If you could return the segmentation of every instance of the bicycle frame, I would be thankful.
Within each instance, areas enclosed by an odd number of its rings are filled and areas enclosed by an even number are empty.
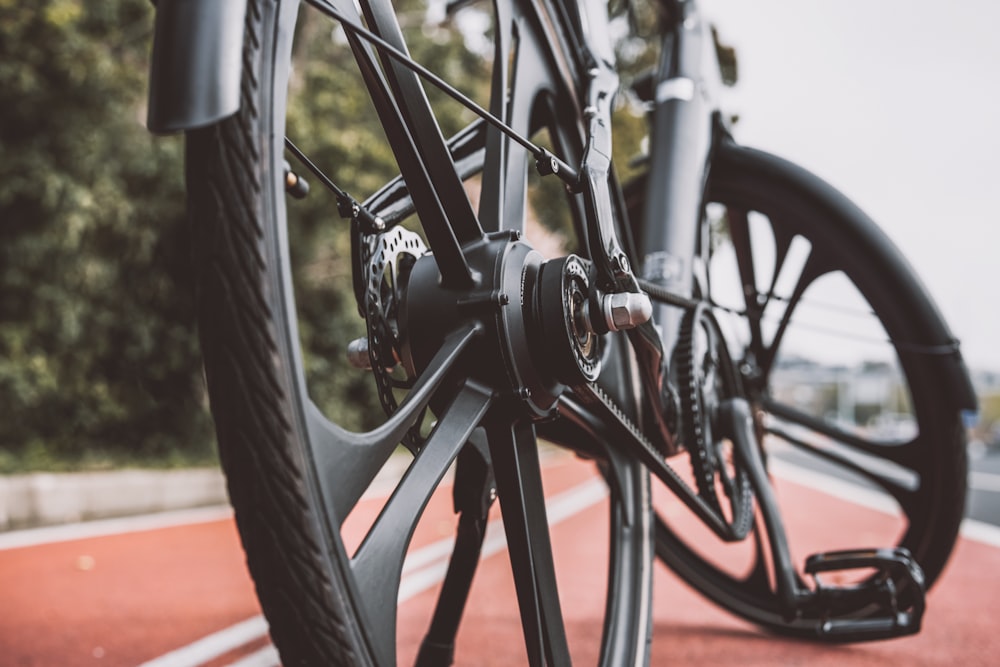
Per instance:
[[[638,257],[644,257],[644,274],[655,283],[675,287],[672,281],[680,280],[684,293],[691,293],[689,270],[695,259],[701,195],[711,150],[714,107],[709,93],[718,68],[710,51],[711,38],[692,0],[663,0],[670,22],[664,36],[663,57],[656,81],[652,164],[664,166],[664,176],[648,206]],[[561,40],[574,65],[584,71],[584,114],[587,125],[586,146],[579,174],[568,178],[565,168],[559,176],[583,192],[588,228],[585,235],[598,276],[598,288],[606,294],[634,295],[650,301],[639,286],[619,236],[626,218],[611,182],[611,110],[619,83],[614,61],[614,50],[607,30],[608,16],[604,0],[539,2],[538,12],[554,11],[554,38]],[[194,129],[232,111],[235,103],[215,88],[225,88],[241,77],[241,63],[234,56],[243,42],[236,34],[247,0],[226,0],[218,11],[197,9],[205,4],[163,0],[158,8],[150,105],[150,129],[166,131]],[[648,395],[655,396],[667,383],[666,360],[676,335],[677,313],[659,306],[656,319],[630,326],[629,336],[638,357],[637,371]],[[651,437],[661,451],[677,452],[672,431],[656,398],[650,411],[658,423]],[[648,446],[643,459],[666,482],[672,474]],[[695,499],[685,498],[690,507],[711,524],[708,513],[699,510]],[[183,28],[194,23],[199,26],[193,42]],[[191,53],[168,66],[171,58],[187,47]],[[220,47],[205,36],[217,33]],[[685,269],[663,273],[666,266]],[[592,316],[599,328],[601,318]]]
[[[553,161],[551,170],[582,195],[587,252],[597,274],[596,299],[611,295],[650,300],[639,280],[680,300],[701,296],[699,256],[705,249],[699,236],[705,189],[714,151],[727,132],[716,102],[721,75],[711,31],[699,12],[696,0],[660,0],[668,19],[663,29],[661,62],[652,80],[649,171],[658,179],[647,191],[635,249],[626,237],[631,228],[614,181],[611,162],[611,112],[619,84],[605,0],[526,0],[539,15],[555,11],[552,37],[561,40],[564,54],[581,70],[581,100],[585,143],[581,165],[565,165],[543,151]],[[247,0],[225,0],[216,4],[162,0],[158,9],[149,123],[154,131],[188,130],[214,122],[238,110],[241,72],[242,20]],[[620,327],[618,322],[589,315],[599,335],[612,330],[627,330],[636,358],[618,382],[624,395],[634,397],[635,379],[641,380],[654,425],[646,435],[633,426],[608,419],[608,431],[620,430],[620,454],[641,461],[725,541],[743,538],[676,477],[662,457],[677,451],[672,428],[667,423],[663,388],[669,386],[667,360],[675,345],[684,311],[672,306],[650,303],[649,313]],[[766,523],[776,586],[788,618],[818,598],[802,588],[791,562],[780,516],[759,451],[746,399],[723,400],[720,430],[735,443],[736,455],[749,472],[755,494]],[[811,561],[807,573],[862,566],[901,571],[915,590],[920,576],[906,553],[828,554]],[[463,268],[468,283],[472,280],[462,252],[483,232],[470,207],[463,233],[445,243],[429,242],[439,256],[434,270],[449,264]],[[880,619],[869,629],[846,622],[830,631],[848,637],[893,636],[918,629],[923,598],[910,619]],[[469,205],[449,158],[454,158],[457,144],[446,146],[441,138],[439,160],[414,143],[412,162],[419,167],[441,164],[453,188],[444,194]],[[568,412],[585,422],[590,413],[570,395]],[[442,216],[439,232],[459,232],[455,217]],[[860,589],[842,596],[882,595],[882,590]],[[412,71],[406,72],[413,86],[420,90]],[[633,272],[630,261],[639,262],[639,277]],[[428,273],[427,286],[439,278]],[[452,257],[443,256],[445,247],[452,248]],[[198,25],[193,38],[187,29]],[[435,198],[439,191],[427,182]]]
[[[703,206],[702,200],[713,150],[722,123],[717,103],[721,80],[720,69],[710,28],[701,15],[694,0],[665,0],[671,4],[672,24],[664,37],[660,64],[653,83],[653,107],[650,140],[650,172],[658,174],[657,187],[648,190],[638,251],[642,261],[641,275],[644,279],[657,284],[676,294],[691,297],[694,291],[695,261],[699,245],[698,232]],[[678,309],[660,305],[654,310],[654,318],[662,328],[665,349],[672,350],[680,320]]]

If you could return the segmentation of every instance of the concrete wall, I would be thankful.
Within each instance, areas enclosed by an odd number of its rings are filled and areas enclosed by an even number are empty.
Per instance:
[[[217,469],[155,471],[141,470],[57,474],[45,473],[9,476],[0,476],[0,530],[15,529],[222,504],[228,503],[223,474]]]

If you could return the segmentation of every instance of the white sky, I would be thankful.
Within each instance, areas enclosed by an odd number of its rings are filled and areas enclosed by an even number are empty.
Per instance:
[[[1000,1],[960,0],[949,2],[918,0],[703,0],[702,7],[719,28],[721,39],[737,48],[741,82],[725,97],[725,108],[741,116],[735,131],[738,141],[784,156],[817,173],[850,196],[883,227],[915,267],[962,344],[969,367],[1000,371],[1000,136],[996,124],[1000,117]]]

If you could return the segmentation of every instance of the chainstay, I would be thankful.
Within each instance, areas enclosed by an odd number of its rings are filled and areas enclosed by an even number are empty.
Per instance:
[[[584,406],[601,418],[604,423],[612,424],[619,432],[626,436],[623,449],[634,455],[684,503],[697,516],[723,540],[732,541],[738,538],[723,517],[697,494],[662,457],[660,453],[638,427],[612,399],[595,383],[583,383],[572,387],[573,396]]]

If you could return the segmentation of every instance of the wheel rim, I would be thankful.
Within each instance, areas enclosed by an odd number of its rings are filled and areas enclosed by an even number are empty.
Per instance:
[[[912,551],[933,583],[950,551],[960,515],[963,459],[957,409],[940,401],[941,374],[935,374],[933,354],[909,354],[908,337],[925,323],[915,309],[904,305],[916,288],[893,277],[886,281],[878,253],[832,212],[777,177],[768,177],[767,165],[748,159],[741,170],[726,164],[726,156],[709,186],[709,233],[703,278],[706,298],[726,333],[731,352],[740,365],[747,394],[758,411],[758,429],[778,491],[795,561],[801,564],[807,555],[821,551],[900,544]],[[740,547],[725,547],[689,527],[687,520],[673,520],[668,506],[660,502],[657,521],[657,554],[705,595],[733,611],[778,631],[815,636],[816,613],[786,622],[771,582],[770,562],[760,517],[752,541]],[[886,417],[868,405],[871,417],[863,414],[864,402],[842,396],[833,418],[819,393],[839,350],[841,365],[864,360],[885,386],[869,388],[871,403],[879,402]],[[813,483],[842,494],[840,501],[826,495],[825,508],[853,514],[838,524],[835,514],[804,516],[794,505],[805,497],[800,485]],[[790,474],[806,480],[797,486],[783,478]],[[825,535],[810,527],[826,523]],[[849,412],[853,418],[849,425],[840,421]],[[841,391],[849,378],[840,377]]]
[[[322,346],[314,314],[296,314],[297,292],[309,289],[311,258],[296,257],[288,235],[303,232],[287,214],[281,185],[285,154],[282,121],[275,120],[269,156],[269,182],[274,186],[269,205],[276,235],[266,262],[283,270],[273,287],[284,327],[279,332],[279,355],[285,362],[293,426],[300,441],[317,514],[327,538],[327,559],[336,579],[344,581],[362,623],[364,636],[376,664],[395,663],[396,596],[407,546],[426,502],[467,441],[481,437],[491,452],[513,566],[530,661],[562,664],[568,657],[548,534],[532,413],[503,397],[511,388],[500,372],[480,373],[471,369],[470,353],[482,357],[484,337],[495,341],[496,334],[483,332],[483,324],[501,326],[506,320],[499,316],[461,318],[418,343],[409,363],[419,368],[407,391],[397,390],[398,410],[376,425],[357,420],[345,430],[324,412],[344,395],[343,387],[325,386],[321,378],[339,375],[330,366],[344,357],[343,351]],[[471,276],[495,272],[498,286],[522,269],[520,242],[496,238],[479,254],[466,248],[482,231],[519,229],[525,216],[525,158],[515,155],[519,149],[493,133],[478,131],[464,162],[453,140],[450,145],[455,161],[421,157],[449,144],[435,145],[425,108],[418,103],[380,118],[395,153],[393,160],[406,178],[406,191],[384,176],[375,185],[387,184],[367,202],[390,222],[415,208],[422,232],[434,254],[424,261],[448,289],[463,290]],[[644,652],[648,610],[649,530],[635,530],[635,521],[644,521],[648,490],[645,473],[636,464],[614,455],[594,433],[573,432],[574,445],[600,454],[611,489],[609,583],[599,656],[601,664],[633,662]],[[499,81],[519,81],[509,90],[510,104],[493,104],[508,124],[527,135],[565,112],[568,93],[560,73],[527,63],[544,61],[538,35],[521,25],[514,39],[512,24],[524,19],[518,6],[501,7],[505,28],[497,32],[501,50],[496,60],[513,70],[493,75]],[[406,432],[418,428],[426,409],[434,411],[437,424],[423,429],[418,455],[353,556],[342,551],[341,526]],[[284,118],[283,79],[294,93],[305,93],[311,72],[297,72],[292,42],[295,7],[284,7],[276,35],[274,119]],[[552,142],[568,155],[579,150],[579,127],[552,122],[549,129]],[[387,64],[390,87],[402,91],[403,99],[416,99],[412,74]],[[366,5],[368,25],[380,25],[391,35],[392,6],[383,2]],[[478,222],[461,188],[469,174],[482,173]],[[289,133],[310,125],[290,102]],[[318,164],[324,161],[315,141],[296,141]],[[352,48],[364,60],[369,49],[349,36],[341,51]],[[413,342],[421,313],[409,313],[407,337]],[[341,316],[350,309],[330,298],[325,304]],[[340,256],[333,254],[332,265],[350,259],[340,239]],[[409,152],[399,132],[407,132],[417,145]],[[412,175],[433,164],[437,173]],[[353,11],[353,4],[338,3],[338,10]],[[569,118],[580,117],[574,102]],[[309,3],[322,12],[326,2]],[[408,42],[412,53],[423,47]]]

